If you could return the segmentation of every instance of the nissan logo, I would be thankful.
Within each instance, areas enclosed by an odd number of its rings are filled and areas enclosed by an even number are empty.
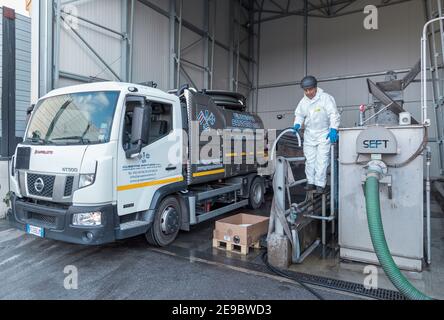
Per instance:
[[[44,182],[42,178],[38,178],[35,182],[34,185],[34,189],[39,193],[41,193],[43,191],[45,184],[44,186]]]

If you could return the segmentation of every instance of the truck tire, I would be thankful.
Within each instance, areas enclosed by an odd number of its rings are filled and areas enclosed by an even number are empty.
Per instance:
[[[258,177],[256,177],[251,184],[250,188],[249,197],[249,206],[250,208],[255,210],[260,208],[264,202],[265,187],[262,178]]]
[[[175,240],[179,232],[181,224],[182,218],[181,206],[177,198],[173,196],[168,196],[162,200],[156,210],[154,220],[151,228],[147,231],[146,236],[148,243],[154,246],[161,247],[167,246]]]

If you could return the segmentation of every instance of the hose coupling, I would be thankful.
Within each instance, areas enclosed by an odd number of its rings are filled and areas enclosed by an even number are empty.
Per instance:
[[[372,160],[367,164],[365,168],[367,168],[367,177],[368,177],[372,176],[377,178],[378,180],[382,179],[383,176],[386,175],[388,171],[387,166],[383,161],[379,160]]]

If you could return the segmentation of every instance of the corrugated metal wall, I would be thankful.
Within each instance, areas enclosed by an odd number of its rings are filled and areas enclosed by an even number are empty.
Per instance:
[[[157,12],[145,5],[137,1],[135,5],[134,44],[134,53],[133,57],[134,61],[133,73],[133,77],[134,82],[155,81],[162,90],[168,89],[169,73],[169,63],[170,59],[169,48],[169,18]],[[168,1],[161,1],[164,3],[168,3]]]
[[[22,15],[16,14],[16,137],[23,137],[26,124],[26,109],[30,106],[31,70],[31,31],[30,18]],[[2,32],[2,19],[0,19],[0,97],[1,95],[2,83],[1,79],[2,73],[2,43],[3,39]],[[0,137],[2,128],[1,113],[0,113]],[[0,16],[2,16],[3,12],[2,8],[0,8]],[[0,100],[0,110],[1,112],[1,98]]]
[[[26,126],[26,111],[31,104],[30,98],[31,94],[30,92],[31,86],[31,21],[29,17],[17,15],[16,20],[16,137],[23,137]]]
[[[2,80],[2,75],[3,61],[2,57],[3,43],[3,19],[1,18],[3,15],[3,10],[0,6],[0,142],[1,144],[2,130],[2,101],[1,101],[3,81]]]

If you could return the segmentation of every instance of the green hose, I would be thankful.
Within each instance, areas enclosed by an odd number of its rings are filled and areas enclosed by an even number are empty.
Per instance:
[[[382,267],[389,279],[393,284],[407,299],[414,300],[431,300],[431,298],[422,293],[418,290],[406,279],[397,266],[390,252],[386,241],[381,216],[379,193],[379,181],[377,177],[373,176],[369,176],[366,180],[365,187],[365,192],[367,215],[368,222],[371,238],[375,252]]]

